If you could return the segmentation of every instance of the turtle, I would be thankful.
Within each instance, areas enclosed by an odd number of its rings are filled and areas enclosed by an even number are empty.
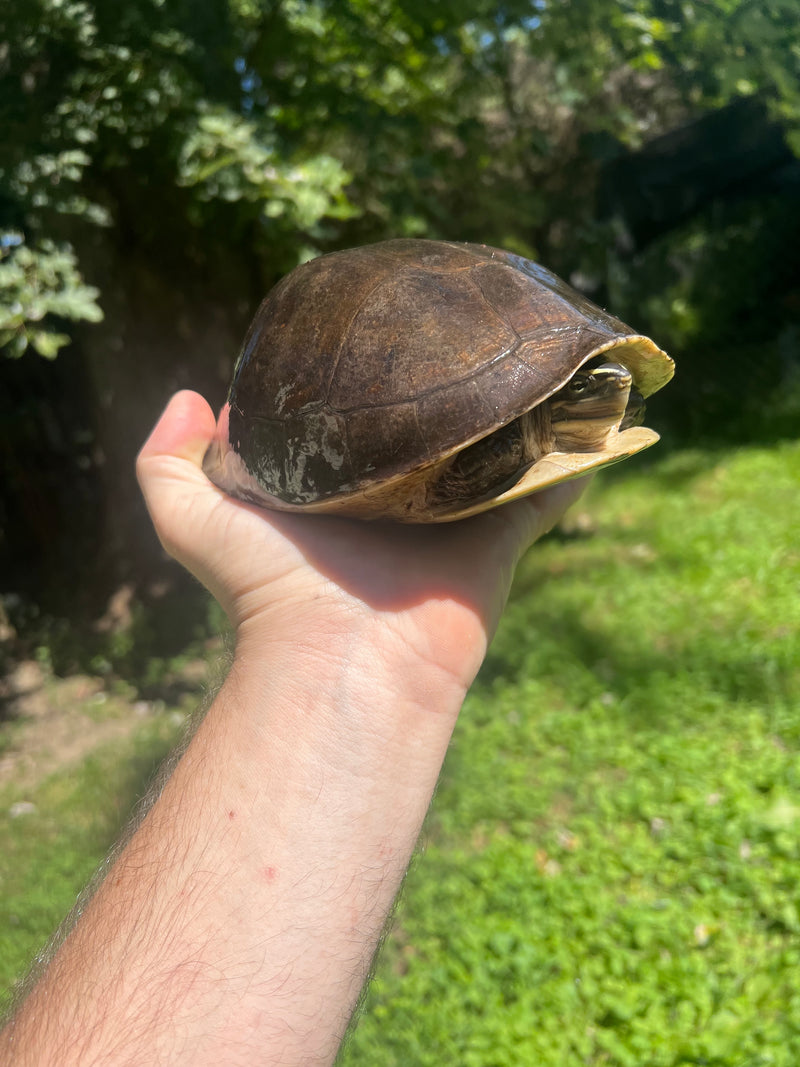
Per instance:
[[[653,342],[598,307],[543,266],[514,253],[478,244],[416,239],[396,239],[323,255],[294,269],[266,295],[247,332],[203,469],[218,487],[240,499],[273,509],[415,523],[444,522],[465,518],[635,454],[658,440],[658,434],[642,425],[645,399],[672,378],[674,361]]]

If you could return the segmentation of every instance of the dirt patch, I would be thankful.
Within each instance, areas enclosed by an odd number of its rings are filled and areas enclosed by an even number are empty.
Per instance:
[[[82,761],[97,747],[131,735],[146,717],[163,714],[184,715],[199,703],[208,689],[208,662],[200,659],[187,662],[180,678],[184,695],[180,709],[167,710],[163,700],[143,700],[109,689],[105,678],[81,675],[59,678],[52,675],[34,660],[17,662],[0,681],[0,698],[4,711],[4,720],[0,725],[0,788],[10,787],[15,799],[24,800],[27,793],[51,773]]]

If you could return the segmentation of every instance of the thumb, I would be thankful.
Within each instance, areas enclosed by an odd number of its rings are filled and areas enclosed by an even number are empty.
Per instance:
[[[138,479],[157,534],[168,552],[183,562],[187,563],[184,536],[188,522],[203,522],[216,503],[218,494],[209,483],[202,470],[202,461],[216,428],[215,416],[207,401],[200,395],[191,391],[181,391],[172,397],[138,456],[136,468]]]
[[[216,419],[210,406],[200,394],[189,390],[182,390],[172,397],[138,456],[138,463],[148,464],[155,459],[166,456],[184,460],[197,467],[201,466],[203,457],[216,428]]]

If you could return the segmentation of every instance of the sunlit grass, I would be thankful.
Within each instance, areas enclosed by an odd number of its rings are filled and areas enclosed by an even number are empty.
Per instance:
[[[800,1056],[800,919],[797,874],[800,849],[800,447],[783,447],[715,456],[683,454],[597,484],[579,511],[589,516],[571,535],[537,546],[524,561],[508,613],[459,723],[429,824],[426,851],[410,874],[396,926],[344,1063],[377,1065],[658,1064],[795,1064]]]

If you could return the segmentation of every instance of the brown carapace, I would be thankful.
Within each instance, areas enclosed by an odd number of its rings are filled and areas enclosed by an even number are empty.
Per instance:
[[[232,495],[271,508],[415,522],[442,522],[467,516],[625,458],[658,441],[658,435],[643,426],[644,400],[673,377],[673,361],[650,340],[599,308],[546,269],[519,256],[485,246],[420,240],[395,240],[323,256],[294,270],[266,296],[248,331],[204,469],[213,482]]]

